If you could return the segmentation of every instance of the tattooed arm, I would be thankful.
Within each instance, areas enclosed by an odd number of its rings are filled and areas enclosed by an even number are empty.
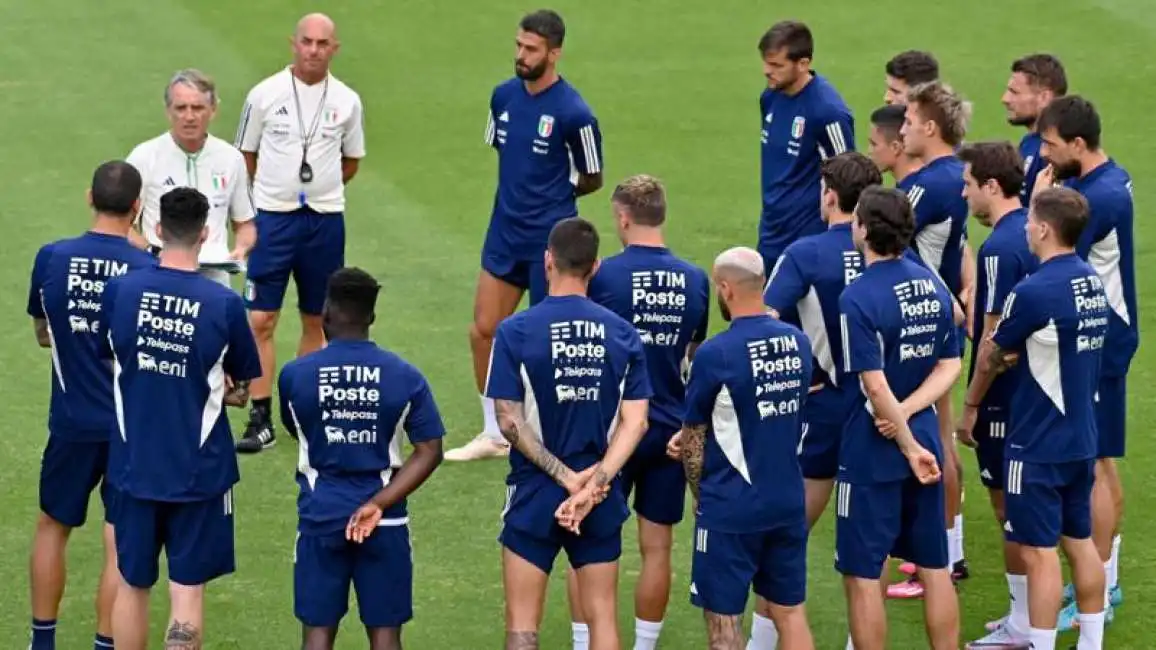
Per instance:
[[[228,382],[228,388],[224,399],[225,405],[236,407],[244,407],[248,401],[249,397],[250,380],[232,381],[231,378]]]
[[[687,479],[687,483],[696,502],[699,498],[699,488],[704,458],[705,439],[708,425],[685,425],[681,431],[680,442],[683,464]]]
[[[1004,350],[989,337],[985,337],[981,342],[977,357],[977,361],[974,375],[966,393],[965,400],[965,405],[977,405],[983,400],[995,378],[1016,364],[1017,356]]]
[[[524,419],[522,403],[508,400],[495,399],[495,409],[501,435],[516,449],[535,465],[572,494],[583,486],[577,484],[579,476],[554,455],[529,431]]]

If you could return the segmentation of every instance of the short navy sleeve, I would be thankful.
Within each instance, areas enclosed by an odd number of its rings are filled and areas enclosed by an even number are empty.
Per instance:
[[[786,249],[775,265],[768,283],[764,292],[764,303],[769,307],[780,314],[796,306],[806,294],[808,285],[803,275],[803,271],[798,260],[800,246],[792,245]]]
[[[1038,321],[1042,318],[1040,309],[1034,304],[1034,298],[1030,288],[1024,286],[1022,282],[1009,296],[1005,306],[1002,318],[992,336],[995,344],[1003,350],[1020,350],[1028,338],[1045,324]]]
[[[622,396],[623,400],[635,400],[648,399],[653,396],[653,392],[647,369],[645,352],[640,338],[636,332],[632,330],[629,337],[628,349],[629,359]]]
[[[1023,274],[1018,256],[1011,252],[996,252],[983,258],[984,271],[986,275],[987,287],[986,303],[983,310],[988,314],[1001,314],[1005,303]]]
[[[27,311],[28,315],[35,319],[46,319],[40,292],[45,279],[48,263],[52,254],[52,245],[48,244],[40,248],[35,258],[32,271],[28,298]]]
[[[851,373],[883,369],[882,351],[877,329],[870,317],[857,301],[844,292],[840,299],[840,317],[842,334],[844,345],[844,363],[846,372]]]
[[[244,305],[239,296],[231,295],[226,306],[226,317],[228,321],[229,339],[224,364],[225,373],[235,381],[258,379],[262,374],[260,359],[256,343],[245,313]]]
[[[722,387],[722,373],[725,360],[712,346],[708,345],[700,349],[691,368],[690,375],[687,386],[684,422],[689,427],[711,423],[716,399]]]
[[[511,339],[518,338],[513,324],[509,319],[499,325],[494,339],[486,388],[486,396],[491,399],[521,402],[524,400],[524,387],[520,374],[521,364],[516,351],[519,342]]]
[[[296,366],[292,365],[286,365],[282,369],[278,377],[277,388],[280,417],[283,425],[290,434],[295,436],[300,434],[297,424],[292,412],[290,403],[292,394],[291,375]]]
[[[419,375],[418,384],[411,398],[403,427],[411,443],[418,443],[443,438],[445,434],[445,428],[431,390],[425,378]]]
[[[591,176],[602,172],[602,137],[597,118],[586,108],[571,115],[566,125],[565,140],[573,157],[573,164],[580,173]]]
[[[101,333],[97,338],[97,354],[100,359],[112,359],[114,355],[112,344],[112,317],[119,286],[119,282],[115,279],[110,279],[106,284],[101,297],[101,309],[97,319],[97,331]]]

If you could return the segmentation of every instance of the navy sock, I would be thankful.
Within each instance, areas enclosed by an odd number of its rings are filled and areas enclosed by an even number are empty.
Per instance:
[[[56,632],[56,620],[40,620],[33,617],[31,625],[32,636],[30,650],[55,650],[56,646],[55,640]]]
[[[112,638],[97,633],[95,636],[94,645],[94,650],[114,650],[114,643]]]

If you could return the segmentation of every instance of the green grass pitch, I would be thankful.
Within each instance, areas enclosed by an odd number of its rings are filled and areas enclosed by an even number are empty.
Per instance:
[[[37,472],[45,435],[49,355],[36,347],[24,308],[29,269],[39,244],[86,228],[84,192],[94,166],[165,130],[161,99],[166,79],[179,67],[198,66],[216,77],[224,99],[213,132],[231,140],[243,96],[253,83],[288,63],[291,26],[306,11],[327,10],[337,19],[343,44],[334,71],[362,94],[367,110],[369,156],[348,194],[349,262],[377,274],[385,284],[375,338],[414,361],[429,376],[456,446],[475,434],[480,424],[466,338],[481,240],[488,217],[496,173],[494,156],[481,141],[491,86],[512,73],[514,27],[529,3],[408,0],[308,3],[295,0],[110,0],[98,3],[39,0],[0,3],[0,119],[5,137],[0,163],[0,222],[6,242],[0,261],[0,344],[6,369],[0,376],[6,422],[0,441],[0,582],[3,586],[0,648],[24,647],[27,631],[27,553],[37,509]],[[1156,19],[1143,0],[1018,0],[967,4],[840,0],[817,3],[567,0],[555,4],[570,29],[561,68],[594,107],[604,130],[607,185],[638,171],[656,174],[668,184],[671,207],[669,239],[676,251],[705,266],[725,246],[754,243],[759,210],[757,97],[764,84],[755,44],[770,23],[792,16],[809,22],[817,38],[816,69],[833,80],[858,115],[858,147],[865,145],[867,114],[882,101],[884,60],[901,49],[925,48],[940,56],[944,77],[976,103],[969,140],[1021,137],[1022,132],[1005,124],[999,100],[1011,59],[1034,50],[1056,52],[1067,66],[1072,89],[1095,100],[1105,120],[1105,146],[1135,177],[1142,331],[1153,327],[1154,290],[1144,270],[1156,260],[1149,243],[1156,230],[1145,216],[1156,202],[1153,107],[1156,103]],[[444,465],[412,501],[416,618],[405,630],[408,648],[499,648],[504,633],[497,535],[505,465]],[[209,588],[206,633],[211,649],[297,648],[300,630],[293,617],[291,565],[295,522],[294,445],[284,436],[279,447],[243,462],[237,498],[238,573]],[[1156,449],[1146,425],[1156,419],[1156,397],[1145,389],[1156,379],[1156,351],[1143,344],[1131,372],[1130,459],[1122,466],[1128,499],[1121,573],[1127,600],[1106,636],[1115,649],[1152,647],[1140,610],[1156,593],[1155,523],[1145,515],[1156,476],[1144,468]],[[980,636],[983,622],[1004,612],[1006,598],[995,524],[967,453],[966,546],[974,577],[960,589],[965,639]],[[832,566],[833,524],[829,514],[812,536],[808,608],[819,648],[841,648],[847,632],[841,586]],[[88,647],[93,629],[92,594],[100,561],[97,529],[77,530],[69,554],[70,581],[59,620],[61,648]],[[662,648],[702,648],[702,618],[687,602],[690,526],[677,529],[674,588]],[[890,602],[891,648],[925,647],[918,603]],[[543,648],[569,647],[564,580],[553,579],[543,629]],[[619,606],[625,644],[632,642],[632,585],[638,565],[633,524],[626,534]],[[581,202],[581,212],[604,229],[606,255],[614,252],[606,189]],[[287,316],[278,333],[282,361],[295,350],[298,325]],[[351,616],[338,648],[366,647],[355,617]],[[158,591],[153,613],[157,641],[167,613],[164,590]]]

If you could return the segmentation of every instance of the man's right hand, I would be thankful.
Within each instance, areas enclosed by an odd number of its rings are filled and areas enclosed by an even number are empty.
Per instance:
[[[977,421],[978,411],[977,407],[965,405],[958,424],[956,428],[956,439],[961,443],[968,447],[973,449],[977,447],[973,432]]]
[[[933,453],[919,445],[916,445],[911,451],[904,453],[914,474],[919,481],[925,485],[930,485],[940,480],[941,476],[941,471],[938,463]]]
[[[682,461],[681,448],[681,431],[674,434],[668,442],[666,448],[666,453],[669,458],[678,461]]]

